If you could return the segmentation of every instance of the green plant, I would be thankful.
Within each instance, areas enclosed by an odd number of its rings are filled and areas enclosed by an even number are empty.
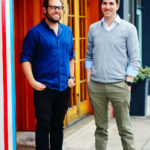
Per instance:
[[[150,78],[150,67],[146,67],[148,66],[144,67],[145,68],[141,67],[139,70],[139,71],[138,75],[134,78],[133,82],[134,84],[138,82],[139,80],[143,80],[147,78]]]

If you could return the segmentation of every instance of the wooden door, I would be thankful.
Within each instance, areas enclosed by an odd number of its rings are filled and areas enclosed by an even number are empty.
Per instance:
[[[66,0],[68,1],[64,1],[65,11],[63,20],[65,24],[69,25],[71,28],[73,32],[74,41],[75,57],[75,86],[71,91],[70,102],[70,106],[66,116],[66,123],[67,125],[78,119],[89,112],[89,101],[87,91],[86,75],[85,68],[85,59],[87,43],[87,0]]]

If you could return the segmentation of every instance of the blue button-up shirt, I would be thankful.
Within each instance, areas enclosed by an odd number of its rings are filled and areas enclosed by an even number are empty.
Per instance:
[[[24,40],[23,45],[23,50],[22,52],[20,61],[23,62],[31,62],[32,64],[32,69],[35,80],[36,80],[46,85],[48,88],[57,90],[62,91],[66,89],[67,88],[67,84],[70,72],[70,68],[69,61],[75,57],[74,53],[73,42],[72,32],[70,28],[67,26],[63,24],[59,23],[58,35],[57,37],[53,29],[52,30],[43,18],[43,21],[39,24],[31,29],[27,34]]]

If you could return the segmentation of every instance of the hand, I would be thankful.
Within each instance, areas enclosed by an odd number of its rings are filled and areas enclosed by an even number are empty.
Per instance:
[[[34,81],[30,83],[33,88],[38,91],[41,91],[45,89],[46,87],[47,86],[35,80]]]
[[[129,86],[126,84],[127,87],[130,92],[131,90],[131,86]]]
[[[87,78],[87,83],[92,79],[88,78]]]
[[[68,81],[68,87],[73,88],[74,86],[74,79],[70,78]]]

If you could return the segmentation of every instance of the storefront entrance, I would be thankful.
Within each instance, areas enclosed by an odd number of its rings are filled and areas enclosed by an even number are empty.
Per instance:
[[[16,90],[16,110],[17,130],[23,130],[28,131],[35,130],[35,124],[36,122],[34,114],[33,99],[33,91],[24,76],[19,60],[20,60],[20,56],[22,49],[22,43],[25,36],[28,30],[40,22],[44,16],[42,10],[42,0],[14,0],[14,23],[15,45],[15,76],[16,82],[15,80]],[[65,124],[68,125],[88,113],[89,113],[89,103],[87,91],[86,75],[85,70],[85,64],[84,66],[86,52],[87,38],[87,0],[64,0],[64,6],[65,8],[63,17],[61,22],[68,25],[72,28],[74,40],[75,56],[75,86],[71,91],[70,104],[69,109],[66,116]]]

